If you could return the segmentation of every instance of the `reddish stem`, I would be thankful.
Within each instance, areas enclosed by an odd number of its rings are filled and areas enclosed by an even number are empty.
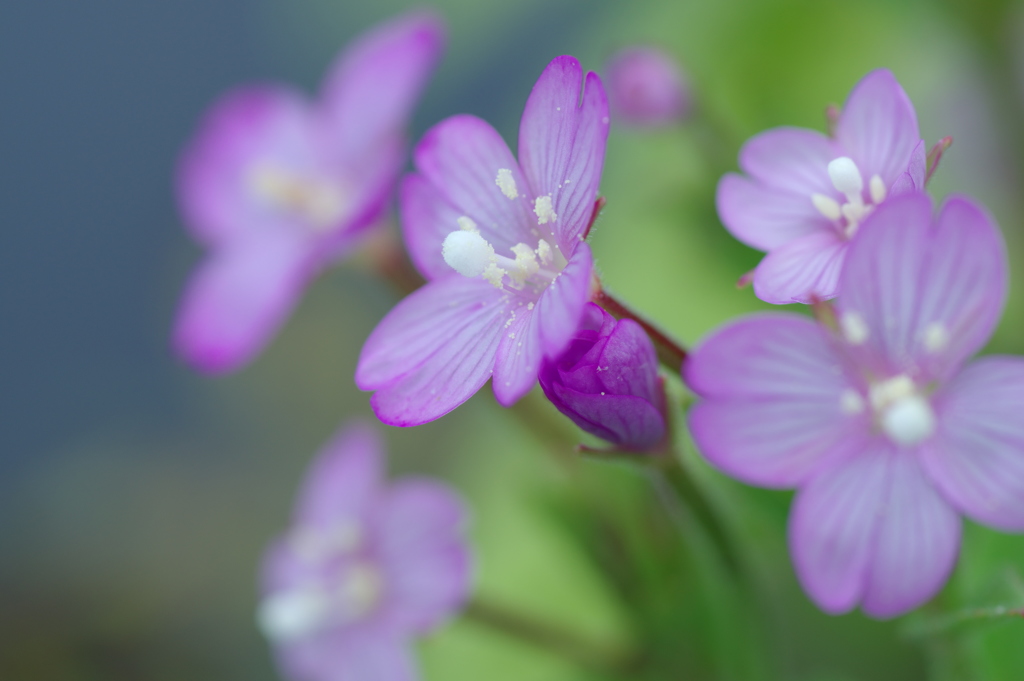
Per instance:
[[[679,373],[688,353],[681,345],[674,341],[642,317],[613,297],[605,290],[599,287],[592,297],[592,301],[602,307],[610,314],[618,319],[626,318],[637,322],[645,331],[651,339],[655,346],[659,360],[664,366],[674,372]]]

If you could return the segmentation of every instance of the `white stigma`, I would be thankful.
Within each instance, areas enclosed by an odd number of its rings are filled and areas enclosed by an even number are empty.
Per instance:
[[[442,255],[446,263],[461,275],[468,277],[475,277],[483,275],[490,265],[494,263],[495,253],[493,247],[477,232],[462,229],[449,233],[442,245]]]
[[[851,345],[862,345],[868,338],[870,332],[866,322],[860,314],[851,311],[844,313],[840,319],[840,324],[843,335]]]
[[[510,169],[502,169],[498,170],[495,182],[503,194],[510,199],[515,199],[519,196],[515,180]]]
[[[897,400],[882,412],[880,420],[883,431],[894,441],[901,445],[912,446],[920,443],[928,438],[934,433],[936,426],[935,415],[928,401],[916,393]]]
[[[260,603],[257,613],[257,620],[260,630],[270,639],[280,641],[288,641],[306,636],[320,628],[330,615],[330,602],[323,590],[313,586],[309,586],[271,594]]]
[[[863,189],[863,179],[854,161],[848,157],[839,157],[828,163],[828,173],[834,187],[840,192],[846,195],[849,200],[853,201],[855,197],[859,197]]]
[[[536,198],[534,207],[534,211],[537,216],[538,224],[542,225],[547,223],[556,221],[558,217],[553,208],[551,195],[541,196]]]
[[[923,332],[923,340],[924,346],[927,352],[934,354],[942,351],[948,346],[950,338],[947,329],[940,323],[934,322],[927,325]]]

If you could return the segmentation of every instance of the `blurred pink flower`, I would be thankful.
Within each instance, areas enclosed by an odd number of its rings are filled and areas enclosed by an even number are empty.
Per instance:
[[[690,413],[691,431],[703,454],[718,468],[753,485],[799,488],[790,520],[790,544],[798,575],[811,597],[827,612],[840,613],[859,604],[874,617],[894,616],[923,603],[943,585],[955,562],[961,531],[959,513],[1002,530],[1024,530],[1024,362],[1017,357],[988,357],[964,364],[988,339],[1001,313],[1007,290],[1005,247],[995,224],[979,206],[964,197],[950,198],[935,219],[928,196],[917,192],[887,201],[863,223],[859,237],[851,243],[840,283],[835,333],[798,314],[768,313],[743,318],[712,334],[693,354],[685,369],[685,381],[703,398]]]
[[[589,72],[585,78],[577,59],[565,55],[552,61],[535,84],[521,119],[518,163],[498,133],[488,123],[469,115],[452,116],[429,131],[413,153],[417,172],[404,178],[401,201],[404,235],[411,258],[428,283],[399,303],[379,324],[364,345],[355,375],[360,389],[377,391],[370,400],[377,415],[384,423],[400,426],[420,425],[446,414],[472,396],[493,375],[493,391],[500,404],[511,405],[535,384],[542,359],[559,355],[575,332],[590,294],[592,257],[584,238],[593,216],[608,131],[607,101],[599,76]]]
[[[406,479],[387,485],[384,480],[385,459],[379,439],[373,429],[361,424],[341,429],[313,463],[296,505],[292,528],[265,553],[262,572],[262,593],[257,622],[272,644],[283,676],[294,681],[413,681],[419,677],[412,651],[413,639],[441,623],[460,608],[468,595],[470,583],[470,558],[463,534],[466,512],[457,494],[442,484],[427,479]]]
[[[729,173],[719,182],[716,202],[721,221],[738,240],[768,253],[753,273],[754,293],[765,302],[781,304],[831,298],[837,295],[839,277],[847,247],[863,220],[885,199],[908,191],[924,189],[926,156],[913,105],[893,75],[885,69],[870,72],[854,87],[837,122],[834,139],[811,129],[781,127],[763,132],[749,140],[740,151],[740,166],[749,176]]]
[[[664,126],[680,121],[688,115],[691,104],[691,95],[688,82],[674,59],[660,49],[644,46],[634,46],[619,51],[611,57],[606,67],[609,100],[615,121],[638,126]]]
[[[413,107],[440,56],[445,34],[437,16],[417,12],[386,23],[359,37],[329,69],[319,100],[312,102],[288,87],[273,85],[250,86],[230,92],[214,105],[181,158],[177,176],[180,207],[193,236],[211,251],[190,280],[180,307],[174,333],[174,345],[179,355],[200,370],[213,373],[238,369],[261,351],[290,313],[310,280],[327,265],[346,255],[356,240],[383,215],[404,161],[405,127]]]

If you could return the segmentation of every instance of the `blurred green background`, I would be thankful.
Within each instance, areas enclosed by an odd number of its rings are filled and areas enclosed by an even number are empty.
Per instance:
[[[3,232],[3,450],[0,457],[0,680],[276,679],[266,645],[254,627],[256,565],[265,543],[286,527],[293,492],[314,452],[346,418],[372,416],[351,378],[361,342],[399,295],[357,262],[344,264],[317,282],[273,346],[249,368],[229,378],[205,379],[178,365],[165,349],[177,295],[199,253],[177,223],[170,187],[174,157],[209,101],[239,81],[288,80],[312,92],[333,54],[358,32],[413,3],[321,0],[126,3],[17,0],[0,12],[0,65],[8,87],[0,104]],[[510,3],[445,0],[434,3],[450,23],[450,49],[415,118],[414,137],[445,116],[468,111],[489,119],[514,146],[519,115],[533,81],[552,57],[569,52],[596,71],[616,48],[640,42],[661,46],[679,59],[692,80],[697,111],[685,126],[654,132],[612,128],[602,187],[608,203],[591,240],[605,284],[689,345],[722,321],[762,306],[735,282],[760,256],[730,238],[714,216],[714,187],[747,136],[779,124],[824,128],[824,106],[841,102],[859,77],[878,66],[892,69],[914,102],[927,144],[947,134],[955,140],[930,188],[936,199],[956,190],[986,203],[1006,233],[1014,274],[1024,267],[1021,177],[1024,121],[1024,6],[1005,0],[794,0],[642,1],[528,0]],[[790,494],[749,489],[691,462],[742,543],[757,593],[732,590],[694,531],[679,536],[652,507],[647,483],[625,468],[565,459],[579,435],[535,394],[511,412],[499,409],[487,389],[442,420],[413,430],[387,429],[394,473],[423,472],[446,477],[471,499],[481,597],[572,631],[607,651],[649,640],[674,674],[642,678],[844,680],[1024,679],[1024,620],[969,621],[935,629],[943,616],[974,606],[1024,606],[1024,539],[968,524],[960,562],[946,590],[920,611],[890,622],[822,615],[798,589],[785,548],[785,522]],[[613,678],[468,620],[454,622],[423,641],[419,651],[428,681],[516,681]],[[1007,312],[989,352],[1024,353],[1022,277],[1014,276]],[[627,539],[617,552],[602,550],[598,526]]]

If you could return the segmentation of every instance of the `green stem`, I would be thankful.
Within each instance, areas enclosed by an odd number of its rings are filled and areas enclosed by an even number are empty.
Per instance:
[[[1014,608],[1006,606],[994,606],[982,608],[972,608],[930,619],[912,626],[905,631],[908,636],[916,638],[927,637],[942,633],[961,624],[973,621],[1004,619],[1024,619],[1024,608]]]
[[[655,460],[648,467],[654,487],[677,526],[685,523],[684,511],[680,506],[681,501],[714,547],[723,565],[737,581],[743,581],[742,565],[736,548],[712,504],[674,454],[670,454]]]
[[[511,610],[478,597],[467,605],[462,614],[468,620],[571,661],[589,670],[599,672],[627,672],[636,667],[641,661],[637,653],[617,645],[589,640],[575,633]]]

